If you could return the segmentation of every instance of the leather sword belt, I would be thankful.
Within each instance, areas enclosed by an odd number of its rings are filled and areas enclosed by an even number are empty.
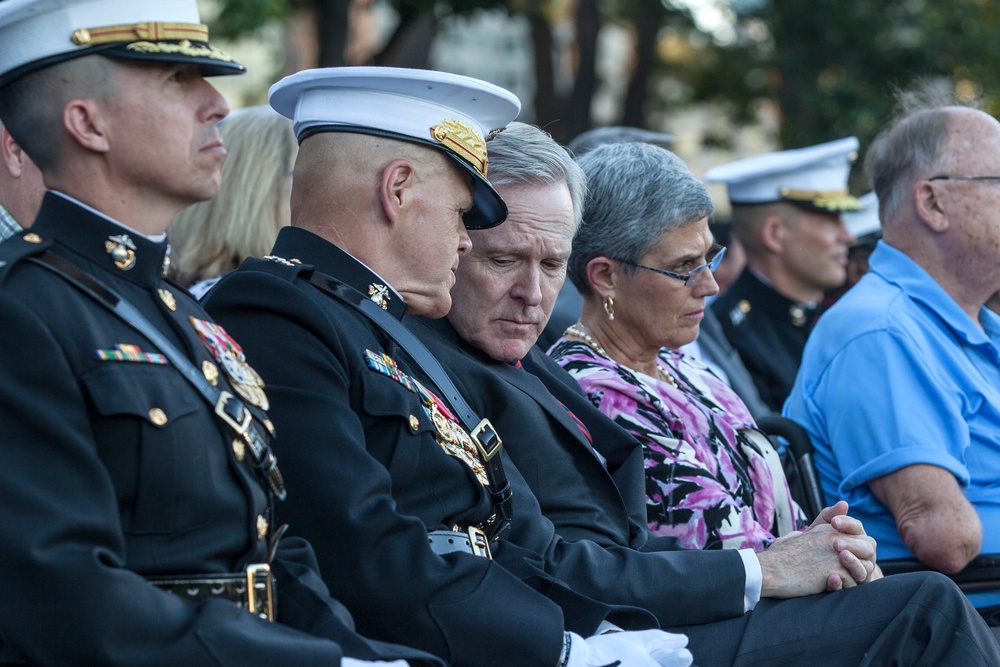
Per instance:
[[[456,525],[453,530],[440,530],[428,532],[428,541],[433,552],[439,555],[456,552],[467,553],[492,560],[492,555],[489,546],[489,541],[485,532],[477,527],[471,526],[463,530]]]
[[[274,580],[269,564],[250,564],[244,572],[231,574],[227,573],[183,576],[158,576],[146,578],[159,588],[191,602],[198,602],[210,599],[223,599],[228,600],[268,621],[274,621],[276,612],[276,596],[274,588]]]

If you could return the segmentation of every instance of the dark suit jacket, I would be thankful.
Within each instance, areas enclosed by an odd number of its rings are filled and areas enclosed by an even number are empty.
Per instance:
[[[212,359],[189,320],[209,317],[185,291],[160,279],[166,245],[153,243],[50,192],[32,229],[0,245],[0,431],[2,438],[0,548],[0,663],[66,664],[281,665],[333,665],[342,655],[337,644],[297,631],[292,627],[341,640],[350,655],[372,659],[418,656],[413,650],[372,645],[354,634],[346,610],[330,598],[311,566],[312,553],[302,540],[288,542],[273,563],[280,582],[279,623],[269,624],[223,599],[194,604],[153,587],[144,577],[238,572],[249,563],[267,561],[267,533],[258,533],[258,516],[273,523],[263,485],[247,457],[240,462],[230,445],[232,438],[209,405],[172,364],[153,355],[161,353],[148,339],[63,278],[29,260],[46,249],[71,262],[129,301],[198,368]],[[125,233],[134,245],[134,263],[127,270],[117,269],[104,243]],[[232,389],[222,375],[219,389]]]
[[[507,452],[536,493],[543,513],[557,524],[560,537],[579,540],[571,544],[542,534],[551,524],[533,519],[535,545],[547,538],[550,563],[557,563],[572,553],[577,569],[549,567],[550,571],[582,591],[604,600],[637,605],[654,611],[663,626],[707,622],[742,615],[745,571],[736,551],[676,551],[674,539],[649,540],[645,528],[644,485],[641,448],[633,438],[587,402],[573,380],[554,362],[536,350],[529,353],[522,369],[492,360],[460,339],[447,320],[434,321],[406,317],[405,322],[437,356],[473,409],[491,420],[504,442]],[[608,461],[607,470],[595,454],[595,449]],[[603,554],[590,539],[606,546]],[[711,570],[711,578],[697,573]],[[635,549],[652,550],[658,553],[643,553]]]

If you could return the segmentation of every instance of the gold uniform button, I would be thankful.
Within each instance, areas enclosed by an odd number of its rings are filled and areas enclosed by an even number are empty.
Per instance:
[[[38,244],[42,242],[42,238],[37,234],[32,232],[24,235],[22,239],[26,242],[34,244]]]
[[[236,437],[231,444],[233,452],[238,462],[244,461],[246,448],[244,441]]]
[[[205,378],[212,386],[216,386],[218,384],[219,370],[217,366],[210,361],[206,360],[202,362],[202,371]]]
[[[410,427],[414,432],[418,430],[420,423],[418,417],[414,415],[409,415],[409,421]]]
[[[148,415],[150,420],[157,426],[162,426],[166,424],[169,418],[161,408],[155,407],[149,410]]]
[[[751,304],[746,300],[741,300],[738,304],[738,309],[743,313],[749,313],[751,309]]]
[[[267,535],[268,530],[269,526],[268,522],[262,515],[258,515],[256,524],[257,534],[258,540],[263,540]]]
[[[161,299],[169,310],[176,311],[177,306],[175,296],[168,290],[163,288],[159,288],[158,292]]]

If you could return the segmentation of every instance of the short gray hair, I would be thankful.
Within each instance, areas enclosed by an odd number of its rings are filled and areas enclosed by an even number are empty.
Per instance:
[[[660,146],[669,149],[673,147],[674,137],[669,134],[627,126],[606,126],[592,129],[582,133],[569,142],[568,147],[571,153],[578,159],[586,153],[602,145],[613,143],[620,143],[641,142]]]
[[[587,187],[584,172],[567,151],[546,132],[535,126],[513,121],[505,130],[487,142],[488,160],[488,178],[495,187],[507,186],[566,183],[570,194],[574,213],[574,231],[579,227],[582,216]]]
[[[951,93],[924,81],[918,88],[896,93],[897,113],[873,141],[866,154],[864,168],[879,202],[879,217],[883,222],[894,219],[900,211],[909,195],[910,188],[915,181],[929,176],[938,164],[948,141],[950,121],[946,108],[960,106],[978,109],[976,102],[961,103]]]
[[[587,279],[587,264],[596,257],[603,256],[635,263],[660,241],[664,233],[693,224],[714,214],[714,205],[706,187],[675,154],[663,148],[643,143],[606,144],[582,156],[579,162],[588,179],[589,190],[582,223],[575,236],[567,274],[582,295],[590,296],[593,292]],[[625,265],[626,273],[633,273],[638,269]]]
[[[10,134],[42,171],[57,167],[63,151],[62,113],[67,102],[77,97],[107,100],[117,94],[114,60],[98,54],[93,54],[57,63],[31,72],[9,83],[0,90],[0,116]]]

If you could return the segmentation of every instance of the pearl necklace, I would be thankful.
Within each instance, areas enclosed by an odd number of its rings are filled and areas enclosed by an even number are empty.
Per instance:
[[[573,336],[582,340],[600,355],[605,358],[616,363],[605,350],[591,333],[587,326],[579,322],[565,329],[564,335]],[[656,365],[657,373],[663,381],[665,381],[676,388],[678,385],[674,377],[657,363]]]

